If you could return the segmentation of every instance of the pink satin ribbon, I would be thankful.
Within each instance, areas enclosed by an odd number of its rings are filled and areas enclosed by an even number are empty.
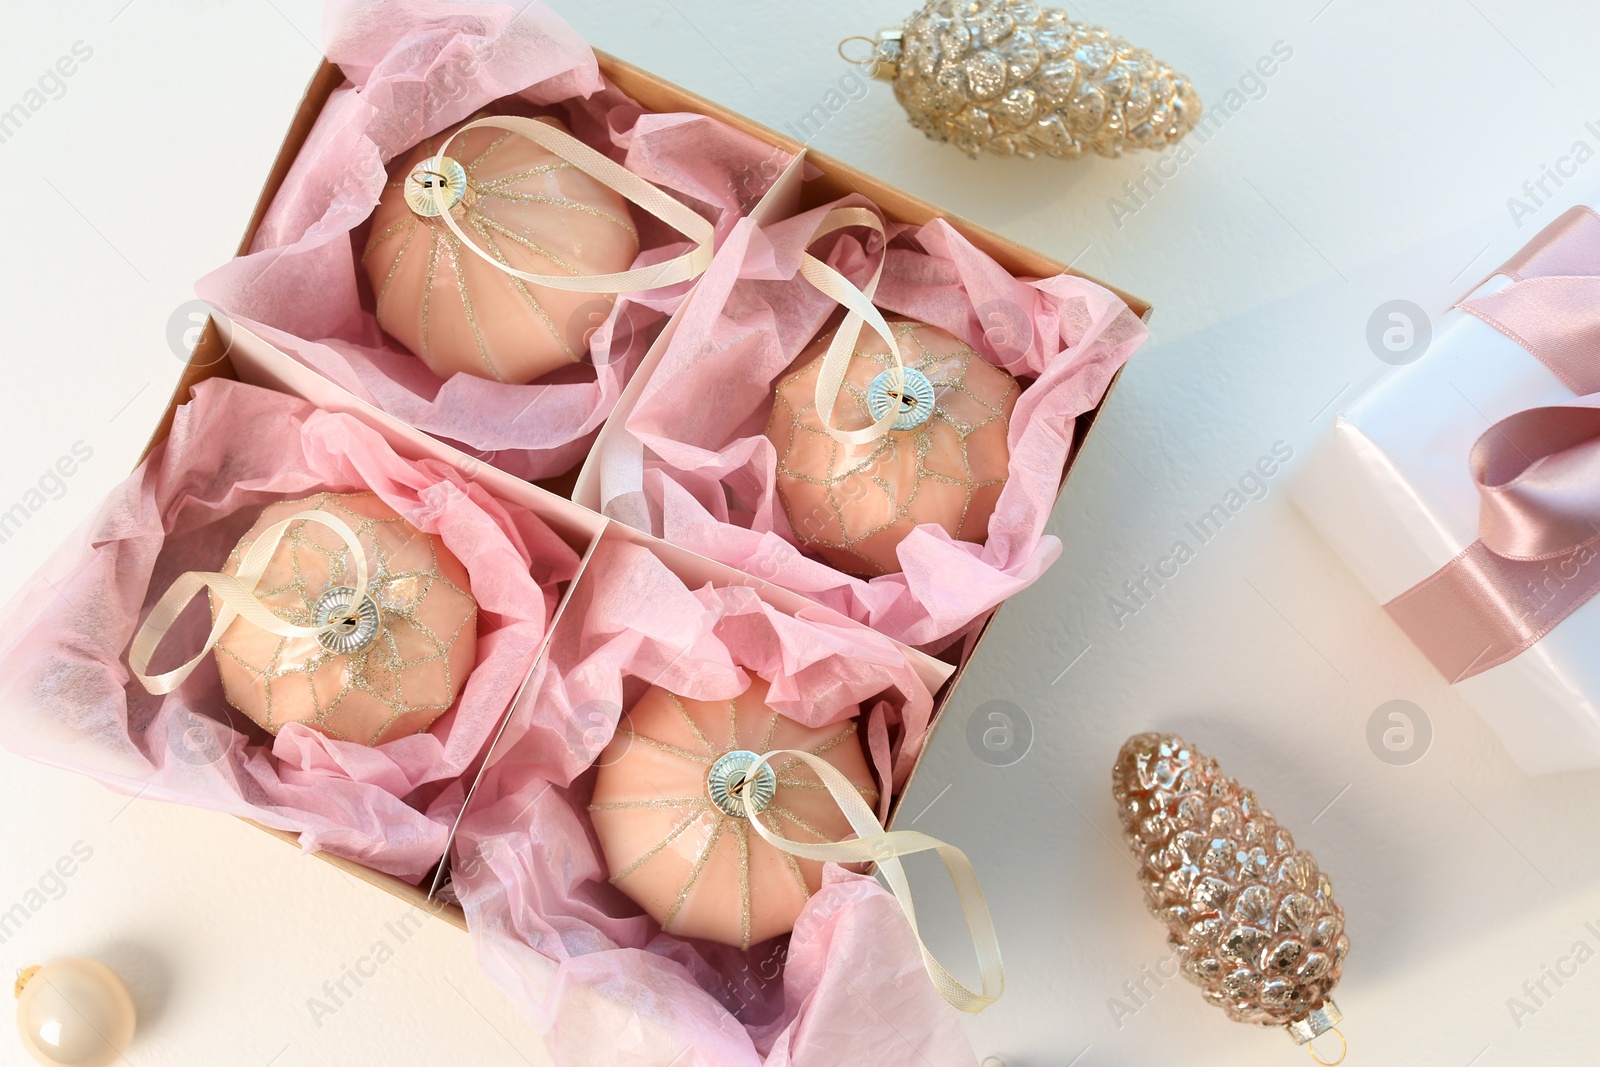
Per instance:
[[[1496,423],[1475,442],[1468,462],[1480,497],[1479,539],[1433,574],[1385,605],[1386,610],[1452,684],[1505,662],[1529,648],[1600,589],[1600,216],[1588,207],[1576,207],[1563,214],[1495,273],[1513,280],[1504,290],[1457,305],[1523,346],[1580,396],[1570,403],[1523,410]]]

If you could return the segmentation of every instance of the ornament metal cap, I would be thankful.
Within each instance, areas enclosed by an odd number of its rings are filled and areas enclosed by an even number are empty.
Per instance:
[[[927,422],[935,410],[935,393],[931,382],[923,372],[906,366],[902,371],[902,383],[896,383],[894,370],[883,371],[869,383],[867,395],[868,408],[874,419],[881,419],[894,406],[897,412],[891,424],[893,430],[903,431],[913,429]]]
[[[1315,1009],[1302,1018],[1291,1021],[1285,1025],[1285,1029],[1298,1045],[1304,1045],[1321,1035],[1334,1029],[1343,1018],[1342,1013],[1332,998],[1327,998],[1319,1008]]]
[[[465,168],[456,160],[447,156],[432,156],[418,163],[406,178],[404,190],[405,200],[414,213],[425,218],[435,218],[454,208],[468,197],[469,183]]]
[[[335,655],[349,655],[365,650],[377,639],[382,628],[382,615],[375,600],[369,595],[364,595],[356,603],[354,587],[339,586],[328,590],[316,601],[312,612],[315,625],[334,627],[319,634],[318,641],[324,649]]]
[[[42,969],[36,965],[18,970],[14,986],[14,998],[20,998],[28,982]]]
[[[752,809],[758,814],[766,810],[776,796],[777,776],[770,764],[762,763],[752,778],[750,771],[760,760],[759,754],[746,750],[734,750],[724,754],[713,763],[707,774],[707,796],[724,815],[741,819],[748,818],[741,797],[748,790]]]

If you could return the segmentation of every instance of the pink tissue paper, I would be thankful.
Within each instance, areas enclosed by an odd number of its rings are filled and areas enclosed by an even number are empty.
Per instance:
[[[555,477],[580,462],[660,328],[690,289],[690,282],[651,292],[622,294],[592,336],[590,358],[531,384],[515,385],[459,373],[443,380],[379,329],[358,257],[387,177],[385,166],[423,139],[486,108],[495,113],[557,116],[581,140],[683,200],[726,233],[791,157],[704,115],[648,113],[604,80],[589,45],[543,4],[458,3],[447,0],[333,0],[324,15],[328,57],[351,81],[331,96],[262,221],[249,252],[200,280],[195,291],[221,312],[362,399],[521,478]],[[636,267],[670,259],[691,247],[686,239],[644,212],[635,213],[642,241]]]
[[[925,736],[933,698],[896,644],[820,609],[790,617],[764,603],[751,587],[707,585],[693,591],[644,548],[608,540],[596,551],[558,625],[536,691],[519,703],[508,731],[511,744],[498,751],[463,822],[455,853],[454,882],[485,969],[545,1036],[554,1063],[566,1067],[602,1063],[627,1067],[829,1067],[844,1063],[954,1067],[975,1061],[956,1012],[935,992],[899,903],[874,879],[831,863],[791,934],[744,950],[670,935],[611,886],[586,810],[594,783],[589,768],[610,740],[622,711],[651,683],[695,699],[731,700],[757,676],[770,682],[773,708],[812,727],[840,722],[865,709],[863,736],[881,782],[903,785]]]
[[[478,760],[526,678],[547,632],[561,584],[576,575],[578,555],[530,511],[500,502],[441,461],[400,459],[377,433],[347,415],[327,413],[293,397],[215,377],[196,386],[191,401],[178,409],[171,433],[6,608],[0,650],[0,741],[23,756],[89,774],[118,792],[222,810],[279,829],[299,832],[304,851],[324,850],[415,882],[443,856],[448,832],[463,802],[462,774]],[[217,570],[265,506],[322,491],[373,492],[414,527],[439,537],[466,567],[479,608],[477,661],[457,703],[427,731],[371,747],[332,739],[295,723],[270,736],[225,703],[216,669],[206,662],[166,697],[149,695],[129,671],[125,653],[143,618],[176,577],[188,570]],[[203,598],[196,598],[161,643],[152,671],[168,670],[201,649],[211,619]]]
[[[835,206],[872,206],[855,195],[764,228],[742,219],[719,250],[625,426],[643,453],[643,469],[628,475],[613,462],[601,487],[605,512],[664,539],[809,597],[892,637],[931,652],[944,650],[976,627],[996,606],[1036,580],[1061,552],[1059,540],[1044,533],[1071,450],[1077,417],[1097,406],[1115,373],[1147,337],[1146,327],[1116,295],[1091,281],[1065,274],[1033,281],[1012,276],[940,218],[918,229],[894,226],[875,302],[879,309],[944,328],[1023,384],[1009,428],[1009,474],[982,544],[956,540],[934,524],[917,527],[897,548],[903,571],[863,580],[801,554],[775,490],[776,452],[764,434],[776,381],[839,310],[797,272],[816,224]],[[860,285],[879,254],[847,233],[818,255]]]

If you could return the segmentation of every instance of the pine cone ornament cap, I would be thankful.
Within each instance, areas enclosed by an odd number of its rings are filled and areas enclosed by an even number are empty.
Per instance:
[[[1032,158],[1041,153],[1059,158],[1076,158],[1086,150],[1114,158],[1129,148],[1163,149],[1177,142],[1197,124],[1202,112],[1201,100],[1188,79],[1151,55],[1098,27],[1071,20],[1065,12],[1024,0],[931,0],[899,29],[881,31],[865,64],[876,77],[893,82],[895,93],[914,126],[936,141],[953,143],[974,158],[982,151]]]
[[[1342,911],[1334,900],[1331,882],[1308,852],[1297,849],[1290,834],[1258,803],[1255,794],[1221,772],[1216,762],[1174,734],[1141,733],[1127,740],[1113,768],[1113,791],[1125,837],[1140,863],[1138,874],[1149,910],[1166,925],[1170,943],[1179,951],[1186,976],[1200,987],[1205,998],[1238,1022],[1283,1026],[1302,1045],[1335,1027],[1342,1015],[1328,995],[1337,982],[1349,948]]]

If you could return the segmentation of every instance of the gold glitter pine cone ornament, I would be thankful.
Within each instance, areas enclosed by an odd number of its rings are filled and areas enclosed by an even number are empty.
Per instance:
[[[900,28],[881,31],[877,39],[851,38],[874,46],[864,63],[875,77],[890,81],[912,124],[934,140],[952,143],[974,158],[982,151],[1033,158],[1040,153],[1062,159],[1077,158],[1086,150],[1112,158],[1131,148],[1163,149],[1176,143],[1196,125],[1202,113],[1202,102],[1189,80],[1155,57],[1098,27],[1071,20],[1065,12],[1023,0],[931,0]]]
[[[1302,1045],[1332,1030],[1343,1016],[1328,995],[1339,979],[1350,945],[1330,881],[1309,853],[1297,850],[1290,835],[1247,789],[1221,772],[1216,762],[1176,735],[1146,733],[1133,736],[1121,748],[1113,772],[1113,791],[1125,837],[1140,864],[1138,874],[1149,910],[1167,926],[1169,941],[1182,957],[1184,974],[1201,988],[1203,996],[1237,1021],[1284,1028]]]

